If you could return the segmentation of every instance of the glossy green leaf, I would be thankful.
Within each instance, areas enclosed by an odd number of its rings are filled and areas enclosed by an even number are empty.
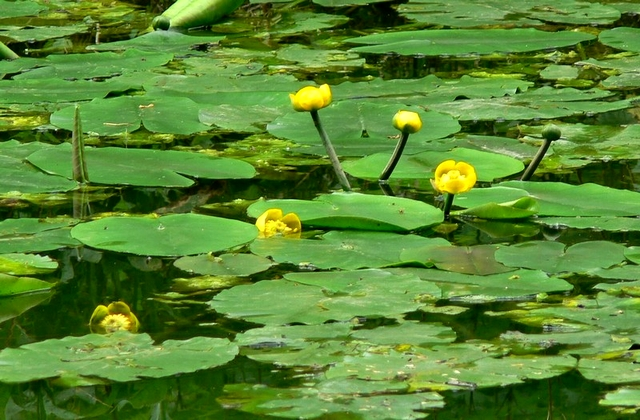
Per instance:
[[[537,202],[534,198],[528,197],[523,197],[513,201],[502,203],[489,203],[464,210],[452,212],[452,214],[476,217],[486,219],[518,219],[527,218],[537,213],[539,207]]]
[[[78,221],[74,219],[60,218],[45,218],[41,219],[37,218],[22,218],[18,219],[7,219],[0,222],[0,254],[50,251],[66,247],[75,247],[81,244],[77,240],[71,237],[70,230]]]
[[[593,380],[607,384],[628,384],[637,383],[637,365],[630,360],[623,360],[619,361],[613,360],[603,360],[587,358],[581,358],[578,364],[578,370],[586,379]]]
[[[539,270],[529,270],[521,269],[504,273],[482,275],[474,275],[429,269],[407,268],[391,269],[394,271],[414,273],[424,280],[435,282],[442,291],[442,298],[460,300],[472,303],[480,303],[504,300],[528,300],[539,294],[571,291],[574,287],[564,280],[549,275]]]
[[[366,413],[366,419],[379,420],[388,419],[391,414],[394,418],[417,419],[425,418],[429,414],[419,411],[443,407],[443,397],[433,392],[425,392],[409,394],[400,393],[404,387],[388,382],[377,382],[346,378],[339,378],[331,380],[323,381],[315,387],[271,388],[246,384],[231,384],[224,387],[225,394],[220,398],[223,404],[239,404],[239,410],[258,415],[275,415],[281,418],[314,418],[328,416],[351,416],[351,413]]]
[[[640,231],[640,219],[628,217],[617,217],[601,216],[599,217],[546,217],[537,219],[537,222],[555,228],[591,229],[609,231]]]
[[[507,272],[513,270],[513,268],[507,267],[500,263],[494,258],[494,253],[501,247],[494,245],[478,245],[469,247],[459,246],[461,247],[444,246],[423,248],[411,247],[402,252],[401,259],[407,261],[417,261],[434,265],[439,269],[461,273],[469,274],[484,275]]]
[[[599,401],[599,404],[604,406],[615,407],[620,411],[623,410],[631,410],[625,413],[633,413],[640,410],[640,389],[636,387],[622,387],[605,394],[604,398]]]
[[[392,125],[393,116],[401,109],[412,109],[397,103],[392,104],[357,101],[343,101],[321,110],[319,116],[337,153],[343,156],[361,156],[380,151],[392,152],[396,145],[398,132]],[[300,144],[312,146],[299,149],[302,153],[326,154],[310,115],[304,112],[291,112],[267,125],[269,133],[277,137],[288,139]],[[429,128],[412,135],[405,152],[409,153],[428,149],[428,141],[448,136],[459,131],[461,127],[455,119],[438,112],[415,109],[420,115],[424,126]]]
[[[235,220],[195,214],[174,214],[160,217],[108,217],[76,225],[71,232],[72,236],[84,244],[94,248],[141,255],[158,256],[180,256],[222,251],[246,244],[257,237],[257,229],[253,225]]]
[[[194,256],[188,256],[177,259],[174,263],[175,266],[185,271],[192,273],[221,276],[246,276],[267,270],[275,264],[269,259],[250,254],[224,254],[217,256],[206,254]]]
[[[507,181],[500,184],[496,187],[472,190],[456,197],[455,205],[467,208],[478,206],[488,202],[504,202],[518,199],[525,196],[529,196],[535,199],[539,204],[539,216],[635,216],[640,215],[640,194],[633,191],[621,190],[590,183],[579,185],[573,185],[557,182],[537,182]]]
[[[425,55],[429,56],[448,55],[505,53],[526,52],[554,48],[566,47],[594,39],[593,35],[584,33],[564,31],[554,32],[546,32],[530,28],[517,29],[459,29],[410,31],[390,32],[347,39],[346,41],[357,44],[365,44],[366,46],[356,47],[351,50],[362,53],[375,53],[379,54],[394,53],[405,55]]]
[[[436,167],[442,162],[449,159],[466,162],[474,166],[479,182],[490,182],[496,179],[506,177],[522,171],[524,167],[522,162],[513,158],[499,154],[464,148],[456,148],[448,152],[434,152],[430,151],[414,154],[404,153],[392,175],[391,179],[433,179]],[[345,162],[344,168],[351,176],[370,179],[377,179],[390,158],[391,152],[386,153],[377,153],[358,160]]]
[[[252,178],[255,174],[255,169],[248,163],[234,159],[215,157],[200,153],[143,149],[131,149],[110,147],[87,148],[85,152],[90,182],[100,184],[116,184],[146,186],[187,187],[194,184],[194,180],[183,175],[195,178],[215,179],[236,178]],[[70,143],[64,143],[58,146],[43,149],[28,156],[29,162],[48,173],[70,178],[72,173],[71,148]]]
[[[578,243],[569,247],[559,242],[539,241],[530,241],[498,249],[495,254],[495,259],[508,266],[533,269],[539,269],[548,273],[555,273],[570,272],[585,273],[598,268],[608,268],[624,261],[625,246],[616,243],[605,241],[590,241]]]
[[[13,254],[0,254],[0,272],[12,275],[34,275],[51,273],[57,269],[58,265],[56,262],[49,257],[37,255],[12,253]]]
[[[636,52],[640,52],[640,42],[638,38],[640,34],[640,29],[629,27],[618,27],[611,29],[603,30],[599,36],[599,41],[606,45],[620,50]]]
[[[203,337],[195,337],[185,341],[167,340],[160,345],[154,345],[153,339],[146,334],[134,334],[127,332],[120,332],[109,335],[90,335],[47,340],[29,344],[16,348],[8,348],[0,352],[0,380],[9,383],[22,383],[40,379],[56,378],[62,374],[80,377],[96,377],[118,382],[133,381],[142,378],[158,378],[212,368],[224,364],[233,359],[238,352],[237,346],[226,339]]]
[[[44,11],[47,10],[47,7],[32,1],[12,1],[2,0],[0,3],[0,16],[4,19],[6,19],[23,16],[35,16]]]
[[[284,214],[292,212],[296,213],[304,225],[325,228],[351,229],[405,232],[426,227],[440,223],[444,219],[441,210],[420,201],[399,197],[369,195],[356,193],[335,193],[326,195],[321,195],[310,201],[286,199],[258,201],[250,206],[247,211],[248,215],[256,218],[270,208],[281,208]]]
[[[307,239],[271,238],[256,240],[250,246],[251,252],[264,257],[269,257],[280,263],[289,263],[323,269],[339,268],[347,270],[352,269],[381,267],[402,264],[401,254],[408,249],[443,246],[448,245],[447,241],[441,238],[427,238],[415,235],[403,235],[387,232],[345,231],[332,231],[325,234],[319,239]]]
[[[437,323],[402,322],[396,325],[382,326],[372,329],[362,329],[354,331],[351,335],[352,339],[365,341],[369,343],[393,346],[402,345],[409,345],[423,347],[453,342],[456,338],[455,332],[450,328]]]
[[[0,273],[0,297],[8,297],[21,294],[28,293],[40,292],[48,290],[52,288],[53,284],[39,279],[27,277],[17,277],[4,273]]]
[[[425,304],[419,300],[423,294],[437,293],[437,288],[411,274],[392,274],[384,270],[367,270],[308,273],[290,273],[282,280],[261,281],[251,285],[241,285],[220,292],[210,303],[213,309],[220,313],[224,313],[231,317],[262,324],[277,325],[294,323],[319,324],[330,320],[347,321],[355,317],[396,317],[405,312],[413,311]],[[263,302],[272,302],[267,307]]]
[[[199,106],[190,99],[181,97],[169,98],[153,98],[145,96],[122,96],[108,99],[96,99],[81,106],[82,127],[85,132],[101,135],[113,135],[133,132],[143,126],[151,132],[169,133],[186,135],[208,130],[208,127],[199,121]],[[65,129],[71,130],[72,126],[74,107],[68,107],[56,112],[51,117],[52,124]]]

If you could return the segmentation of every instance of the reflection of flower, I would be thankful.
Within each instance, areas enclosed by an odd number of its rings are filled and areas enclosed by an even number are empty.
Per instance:
[[[290,237],[300,237],[301,229],[301,223],[299,217],[294,213],[289,213],[283,216],[283,213],[281,209],[270,209],[266,211],[257,219],[255,224],[260,232],[260,236],[266,238],[271,237],[276,235]]]
[[[418,132],[422,127],[422,122],[420,117],[418,113],[411,111],[398,111],[393,118],[393,126],[400,131],[407,134],[412,134]]]
[[[326,84],[322,84],[319,88],[314,86],[307,86],[301,89],[295,94],[289,94],[293,108],[297,111],[303,112],[316,111],[325,107],[331,103],[332,97],[330,86]]]
[[[128,305],[123,302],[112,302],[108,307],[103,305],[98,305],[91,316],[90,323],[90,328],[93,333],[99,333],[103,334],[126,330],[136,334],[140,325],[138,319],[131,311]]]
[[[465,162],[456,162],[453,160],[448,160],[439,164],[435,172],[435,180],[431,181],[434,188],[438,191],[442,193],[458,194],[468,191],[474,186],[477,180],[477,176],[474,167]]]

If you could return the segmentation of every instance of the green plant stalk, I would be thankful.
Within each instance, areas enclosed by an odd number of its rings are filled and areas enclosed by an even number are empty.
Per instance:
[[[449,193],[447,193],[445,200],[444,209],[443,208],[444,215],[444,219],[449,221],[450,217],[450,213],[452,206],[454,200],[455,194]]]
[[[344,191],[351,191],[352,189],[331,142],[320,120],[319,115],[317,110],[312,110],[310,113],[316,128],[319,134],[326,151],[333,166],[335,172]]]
[[[72,134],[72,171],[73,179],[78,182],[84,184],[88,183],[89,181],[88,173],[86,164],[84,142],[81,123],[79,106],[76,104],[74,114],[74,122]]]
[[[520,179],[522,181],[528,181],[536,170],[549,148],[553,140],[545,139],[544,138],[544,142],[528,166],[523,174]]]
[[[395,149],[388,163],[382,172],[379,178],[379,182],[386,182],[389,178],[397,165],[409,138],[409,133],[405,133],[403,132],[401,137],[397,144]]]
[[[0,59],[15,59],[20,58],[16,53],[4,44],[4,43],[0,42]]]

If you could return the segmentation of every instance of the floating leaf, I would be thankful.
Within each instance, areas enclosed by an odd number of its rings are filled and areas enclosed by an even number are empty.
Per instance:
[[[410,249],[448,245],[447,241],[441,238],[427,238],[415,235],[401,235],[388,232],[332,231],[325,234],[319,239],[303,239],[295,240],[287,238],[269,238],[254,241],[251,245],[251,252],[264,257],[269,257],[280,263],[291,263],[303,266],[310,266],[322,269],[340,268],[348,270],[389,266],[403,263],[400,256],[406,249]]]
[[[249,164],[239,160],[209,156],[200,153],[143,149],[131,149],[111,147],[87,148],[85,152],[90,182],[101,184],[119,184],[143,186],[184,187],[193,185],[195,181],[182,175],[188,175],[195,178],[217,179],[232,178],[252,178],[255,174],[255,169]],[[43,149],[28,156],[29,162],[46,172],[66,177],[71,177],[71,146],[68,142],[58,146]]]
[[[539,207],[537,201],[530,197],[523,197],[513,201],[502,203],[489,203],[474,207],[465,210],[452,212],[452,214],[458,215],[471,216],[486,219],[518,219],[527,218],[537,213]]]
[[[497,52],[507,53],[526,52],[555,48],[566,47],[594,39],[594,36],[586,33],[566,31],[548,32],[537,30],[532,28],[522,29],[455,29],[388,32],[347,39],[346,42],[368,45],[354,48],[351,50],[362,53],[375,53],[379,54],[394,53],[405,55],[425,55],[429,56],[475,54],[489,54]]]
[[[526,270],[522,269],[503,273],[491,274],[482,276],[428,269],[410,268],[402,268],[400,269],[391,269],[392,272],[409,272],[417,275],[424,280],[435,282],[442,291],[442,298],[461,300],[473,303],[479,303],[503,300],[527,300],[536,295],[543,293],[566,292],[572,290],[573,286],[564,280],[549,275],[539,270]]]
[[[439,269],[461,273],[483,275],[508,272],[514,270],[496,261],[493,254],[501,247],[494,245],[476,245],[478,246],[460,247],[454,247],[446,246],[423,248],[409,248],[401,254],[401,259],[407,261],[418,261],[435,265]]]
[[[14,253],[19,252],[38,252],[54,250],[66,247],[75,247],[81,244],[76,239],[72,238],[70,233],[71,227],[78,222],[76,219],[60,218],[43,219],[33,218],[22,218],[18,219],[7,219],[0,222],[0,254]]]
[[[361,156],[380,151],[393,151],[398,140],[391,139],[399,133],[392,125],[392,119],[400,106],[396,103],[392,104],[357,101],[342,101],[322,110],[320,114],[324,126],[338,154],[342,156]],[[277,137],[288,139],[300,144],[313,146],[299,149],[302,153],[312,153],[324,155],[326,152],[313,125],[312,119],[303,112],[291,112],[267,125],[269,133]],[[419,113],[424,125],[429,127],[429,130],[423,130],[413,135],[406,147],[406,153],[428,150],[428,146],[425,142],[454,134],[460,130],[460,124],[450,116],[437,112],[414,109]]]
[[[238,352],[237,346],[226,339],[203,337],[195,337],[184,341],[168,340],[159,345],[154,345],[154,340],[146,334],[134,334],[127,332],[118,332],[110,335],[90,335],[47,340],[25,345],[18,348],[6,348],[0,352],[0,380],[7,383],[23,383],[41,379],[56,378],[62,374],[80,377],[96,377],[118,382],[133,381],[142,378],[157,378],[211,368],[224,364],[233,359]]]
[[[175,266],[185,271],[192,273],[221,276],[246,276],[267,270],[274,265],[271,260],[256,255],[239,253],[237,254],[224,254],[217,256],[206,254],[194,256],[189,256],[180,258],[174,262]]]
[[[0,273],[0,297],[4,297],[17,295],[25,293],[42,292],[52,288],[53,284],[39,279],[27,277],[16,277],[8,274]]]
[[[109,217],[75,225],[70,234],[84,244],[99,249],[143,255],[156,256],[180,256],[222,251],[248,243],[257,237],[257,229],[253,225],[235,220],[196,214],[175,214],[159,217]]]
[[[636,52],[640,52],[640,41],[638,41],[640,34],[640,28],[624,27],[618,27],[616,28],[603,30],[599,36],[599,41],[605,45],[621,50]]]
[[[50,273],[56,270],[58,266],[57,262],[48,257],[29,254],[21,254],[14,253],[10,254],[0,254],[0,272],[12,275],[33,275]]]
[[[248,215],[256,218],[270,208],[280,208],[286,214],[292,212],[298,215],[304,225],[327,228],[371,230],[405,232],[434,225],[440,223],[443,219],[442,211],[426,203],[405,198],[380,195],[370,195],[355,193],[335,193],[321,195],[310,201],[286,199],[258,201],[250,206],[247,211]]]
[[[568,272],[585,273],[598,268],[608,268],[624,261],[625,257],[625,246],[616,243],[605,241],[591,241],[578,243],[565,249],[565,245],[559,242],[539,241],[531,241],[506,247],[502,247],[495,252],[495,259],[508,266],[542,270],[548,273],[557,273]]]
[[[508,181],[491,188],[474,189],[457,197],[454,204],[466,208],[478,206],[488,202],[499,202],[515,200],[528,195],[539,203],[539,216],[635,216],[640,215],[640,193],[632,191],[616,189],[590,183],[579,185],[573,185],[557,182],[544,182]]]
[[[494,153],[462,148],[456,148],[448,152],[436,152],[430,151],[414,154],[404,153],[392,175],[392,179],[428,179],[433,178],[436,167],[442,162],[449,159],[466,162],[474,166],[479,181],[490,182],[496,179],[506,177],[522,171],[524,167],[522,162],[510,157]],[[358,160],[345,162],[344,169],[352,176],[371,179],[378,179],[382,170],[389,160],[391,153],[377,153]],[[413,137],[408,140],[412,141]]]
[[[386,271],[371,270],[306,273],[291,273],[286,275],[284,280],[261,281],[251,285],[241,285],[222,291],[210,302],[213,309],[234,318],[239,318],[252,322],[277,325],[293,323],[320,324],[330,320],[347,321],[357,316],[380,317],[393,317],[416,309],[423,305],[419,298],[425,294],[438,294],[437,288],[411,274],[392,274]],[[267,306],[263,305],[265,301],[273,302]]]

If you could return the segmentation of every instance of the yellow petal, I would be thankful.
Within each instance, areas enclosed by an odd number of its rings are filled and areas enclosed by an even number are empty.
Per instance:
[[[323,99],[323,107],[327,106],[331,103],[332,99],[332,92],[330,87],[328,84],[324,84],[319,87],[319,92],[320,92]]]
[[[439,164],[436,169],[435,173],[436,183],[442,176],[442,175],[454,169],[456,164],[454,160],[446,160]]]
[[[477,181],[477,175],[473,166],[465,162],[459,162],[457,163],[453,160],[447,160],[438,165],[435,172],[435,180],[432,180],[432,184],[436,190],[442,193],[458,194],[471,190]]]
[[[273,208],[275,209],[269,209],[259,216],[255,223],[256,226],[261,233],[265,233],[267,221],[276,221],[282,218],[283,214],[282,209]]]
[[[294,213],[289,213],[280,219],[287,227],[290,230],[284,234],[288,236],[296,235],[299,237],[301,230],[301,222],[298,216]]]
[[[295,94],[289,94],[294,110],[299,111],[316,111],[327,106],[331,101],[332,97],[330,87],[325,84],[319,88],[314,86],[307,86],[302,88]]]
[[[100,326],[100,324],[105,318],[109,313],[108,308],[103,305],[98,305],[95,309],[90,319],[89,325],[92,333],[104,333],[103,329]]]

